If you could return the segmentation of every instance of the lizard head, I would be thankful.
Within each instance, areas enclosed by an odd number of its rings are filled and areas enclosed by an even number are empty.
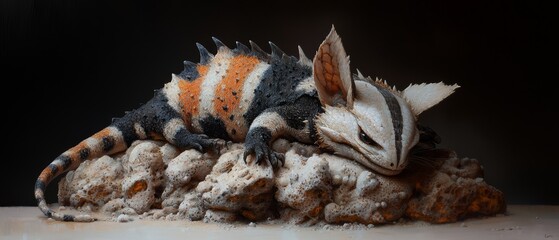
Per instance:
[[[338,155],[352,159],[377,172],[386,175],[395,175],[401,172],[408,164],[408,154],[411,148],[419,142],[419,133],[416,124],[419,114],[440,102],[454,92],[458,85],[449,86],[442,83],[411,85],[402,91],[391,88],[384,81],[365,78],[360,72],[352,77],[350,73],[349,59],[344,50],[339,36],[333,27],[330,33],[320,46],[313,60],[313,78],[324,112],[318,115],[316,119],[316,128],[320,146],[329,149]]]

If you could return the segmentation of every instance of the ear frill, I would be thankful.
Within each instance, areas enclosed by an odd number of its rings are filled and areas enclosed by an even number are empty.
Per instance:
[[[315,83],[321,103],[324,105],[334,105],[339,100],[340,96],[348,108],[352,108],[353,106],[355,83],[351,77],[349,59],[343,47],[341,39],[332,25],[332,29],[320,46],[313,60],[313,74]]]
[[[424,111],[432,107],[453,93],[460,86],[456,84],[452,85],[446,85],[440,81],[439,83],[419,84],[412,84],[402,91],[402,95],[404,99],[408,102],[411,107],[411,109],[416,116],[420,114]]]

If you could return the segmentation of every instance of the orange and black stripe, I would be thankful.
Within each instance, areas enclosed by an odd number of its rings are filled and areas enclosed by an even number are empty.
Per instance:
[[[227,73],[215,89],[215,97],[213,100],[213,104],[215,116],[223,122],[229,137],[234,140],[240,140],[244,139],[242,132],[244,120],[237,118],[242,117],[242,114],[237,114],[244,111],[239,109],[241,98],[242,100],[244,84],[247,78],[253,71],[260,62],[256,57],[252,56],[239,55],[232,58],[230,61]]]
[[[87,215],[74,216],[57,213],[48,208],[44,194],[46,186],[56,177],[70,170],[76,169],[83,161],[123,151],[135,140],[149,138],[163,138],[179,147],[200,147],[200,142],[190,141],[190,134],[202,133],[215,138],[231,139],[238,142],[243,141],[253,120],[265,110],[289,103],[293,104],[302,95],[317,95],[312,93],[294,91],[301,82],[311,76],[310,66],[301,65],[294,57],[287,57],[272,43],[272,56],[264,52],[251,41],[252,50],[239,43],[237,49],[232,50],[226,47],[218,40],[214,39],[219,49],[215,57],[199,44],[201,59],[199,64],[185,61],[185,69],[160,91],[156,91],[155,97],[139,108],[114,121],[111,125],[97,133],[60,155],[41,172],[35,184],[35,194],[40,210],[47,216],[57,220],[68,221],[90,221],[95,220]],[[211,146],[210,141],[205,141],[206,146]]]
[[[104,155],[108,155],[123,151],[136,140],[140,139],[144,139],[149,136],[162,135],[165,124],[174,119],[180,118],[180,113],[176,112],[167,104],[167,100],[163,94],[158,91],[153,99],[138,109],[128,113],[123,117],[115,121],[108,127],[91,136],[65,152],[58,157],[45,168],[40,174],[35,185],[35,195],[40,209],[46,216],[57,220],[66,221],[93,221],[94,219],[87,215],[71,216],[57,213],[48,208],[45,200],[44,193],[47,186],[54,178],[66,172],[77,168],[83,161],[100,157]]]
[[[127,146],[123,140],[121,131],[114,127],[107,127],[62,154],[52,162],[42,171],[37,180],[35,186],[35,195],[39,208],[46,216],[57,220],[68,221],[91,221],[95,219],[85,215],[77,216],[56,213],[48,208],[44,197],[44,193],[47,185],[56,177],[70,170],[77,168],[82,161],[110,154],[124,150]]]

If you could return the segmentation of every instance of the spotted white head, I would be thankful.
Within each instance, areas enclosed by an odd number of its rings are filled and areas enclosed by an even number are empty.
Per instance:
[[[339,155],[352,159],[377,172],[386,175],[397,175],[409,164],[407,159],[410,149],[419,142],[419,132],[416,126],[417,118],[419,114],[440,102],[454,92],[458,85],[446,85],[442,83],[418,84],[412,84],[402,91],[391,88],[385,82],[363,77],[360,72],[352,78],[350,73],[349,58],[346,54],[339,37],[334,27],[320,46],[313,60],[313,76],[320,100],[325,111],[317,117],[316,122],[317,133],[321,147],[330,149]]]

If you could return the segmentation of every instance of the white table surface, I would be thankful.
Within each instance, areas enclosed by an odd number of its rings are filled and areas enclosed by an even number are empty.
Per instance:
[[[138,220],[126,223],[108,222],[78,223],[57,222],[44,217],[37,207],[0,207],[0,239],[132,239],[136,240],[147,239],[186,239],[190,240],[209,239],[257,239],[261,240],[270,239],[380,239],[384,240],[395,239],[417,240],[426,239],[430,240],[441,239],[543,239],[550,240],[559,238],[559,206],[515,205],[510,205],[507,214],[494,217],[468,219],[464,221],[450,224],[434,225],[421,222],[413,222],[375,226],[371,228],[363,227],[359,229],[345,229],[341,227],[335,227],[329,230],[318,227],[302,227],[275,225],[270,225],[259,223],[254,226],[246,224],[239,224],[235,225],[184,221],[154,221]]]

